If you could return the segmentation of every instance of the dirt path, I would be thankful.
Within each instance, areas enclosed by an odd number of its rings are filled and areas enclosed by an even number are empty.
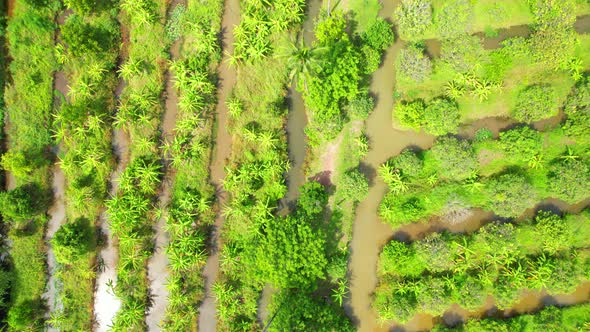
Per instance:
[[[161,322],[165,319],[169,293],[166,284],[169,274],[168,268],[169,262],[165,249],[169,242],[169,235],[165,230],[167,220],[163,217],[158,220],[155,229],[155,249],[154,253],[148,262],[148,278],[150,281],[150,292],[153,302],[146,316],[146,322],[148,327],[148,331],[159,331]],[[165,109],[162,120],[162,141],[167,142],[173,139],[178,110],[178,98],[177,91],[174,85],[172,74],[169,71],[166,75],[165,102]],[[162,185],[162,189],[159,199],[159,204],[161,209],[165,209],[170,204],[175,175],[174,170],[168,165],[166,165],[166,173]],[[170,46],[170,59],[174,61],[179,58],[182,39],[178,39]],[[184,2],[180,0],[175,0],[169,5],[168,12],[170,13],[178,4]]]
[[[216,189],[217,205],[219,209],[212,234],[211,253],[203,270],[203,277],[205,281],[205,298],[199,310],[199,331],[206,332],[216,332],[216,316],[215,299],[212,290],[213,285],[217,278],[219,267],[219,251],[221,247],[220,234],[224,219],[221,213],[221,207],[225,204],[227,197],[223,187],[223,181],[225,177],[225,164],[230,155],[232,138],[227,130],[228,118],[228,111],[226,103],[235,84],[237,73],[235,68],[229,65],[229,54],[233,54],[234,46],[234,40],[233,31],[235,26],[239,24],[240,16],[239,0],[225,0],[222,24],[222,39],[223,59],[218,69],[219,79],[218,100],[217,109],[215,147],[214,156],[210,168],[210,174],[211,180]]]

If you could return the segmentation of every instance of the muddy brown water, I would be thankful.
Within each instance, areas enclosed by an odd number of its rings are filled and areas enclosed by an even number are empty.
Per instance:
[[[234,41],[233,30],[240,22],[240,11],[239,0],[225,0],[222,22],[222,41],[223,57],[218,69],[219,78],[218,99],[216,110],[216,130],[214,154],[210,169],[211,182],[216,188],[217,205],[218,209],[211,238],[211,253],[203,270],[203,277],[205,281],[205,298],[199,309],[199,319],[198,323],[199,331],[208,332],[216,331],[217,320],[216,316],[215,299],[212,289],[219,271],[219,252],[221,245],[220,234],[224,219],[220,211],[227,200],[227,195],[223,188],[223,181],[225,177],[225,164],[230,155],[232,138],[228,130],[228,111],[226,103],[236,82],[237,73],[235,68],[229,65],[229,56],[234,50]]]
[[[390,157],[400,153],[405,148],[409,146],[415,146],[425,149],[431,147],[435,137],[412,131],[400,131],[392,128],[392,112],[394,104],[393,96],[395,77],[394,66],[395,58],[404,44],[398,41],[387,50],[382,66],[374,73],[371,84],[371,92],[376,98],[376,106],[366,123],[366,132],[369,137],[371,147],[365,159],[361,163],[361,167],[370,178],[370,187],[368,197],[358,205],[354,224],[351,245],[351,256],[349,264],[350,282],[350,298],[347,302],[347,310],[355,322],[359,331],[386,331],[392,326],[383,326],[379,323],[377,315],[372,308],[372,294],[377,284],[377,260],[381,248],[394,234],[391,227],[381,222],[378,217],[377,213],[380,202],[387,190],[387,185],[376,176],[376,169]],[[400,1],[387,1],[380,12],[380,16],[387,19],[392,16],[395,7]]]

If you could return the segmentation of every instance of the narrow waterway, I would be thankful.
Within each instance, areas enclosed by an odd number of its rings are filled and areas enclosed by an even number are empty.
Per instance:
[[[55,275],[57,264],[53,250],[50,241],[59,228],[66,222],[65,207],[65,177],[59,165],[55,164],[52,171],[53,175],[52,185],[53,193],[53,203],[48,212],[50,218],[47,225],[45,236],[45,240],[47,244],[47,261],[49,277],[46,292],[43,297],[47,300],[48,314],[49,315],[62,307],[57,298],[59,286]],[[48,331],[57,331],[52,328],[48,328]]]
[[[404,46],[402,42],[398,41],[387,50],[383,65],[374,73],[371,84],[371,93],[376,97],[376,106],[366,123],[366,131],[370,140],[371,148],[365,159],[361,163],[361,167],[370,179],[370,187],[368,197],[359,204],[357,208],[351,244],[351,256],[349,264],[350,278],[350,298],[348,306],[351,315],[357,326],[359,331],[387,331],[389,327],[380,325],[376,314],[372,308],[372,294],[377,284],[377,259],[382,246],[393,236],[393,229],[379,220],[377,213],[380,202],[387,190],[387,185],[376,176],[376,169],[390,157],[400,153],[406,146],[415,146],[425,149],[431,147],[435,137],[412,131],[401,131],[392,129],[392,111],[394,104],[392,94],[394,90],[395,75],[394,68],[395,59],[400,49]],[[385,1],[384,6],[380,12],[380,16],[386,19],[391,17],[394,9],[399,1]]]
[[[218,211],[211,236],[211,251],[202,273],[205,280],[205,298],[199,309],[199,319],[198,326],[200,332],[215,332],[217,323],[216,316],[215,300],[212,289],[219,273],[219,251],[221,247],[220,234],[224,219],[220,211],[228,199],[222,185],[225,177],[225,164],[230,155],[232,138],[227,129],[228,125],[228,111],[226,103],[236,82],[237,73],[235,68],[229,65],[229,56],[234,50],[234,41],[233,30],[240,20],[240,11],[239,0],[225,0],[222,22],[222,41],[223,57],[218,69],[219,84],[217,93],[218,99],[216,110],[216,129],[214,151],[210,169],[211,183],[215,185]]]
[[[113,292],[117,282],[117,246],[113,239],[110,229],[110,222],[107,215],[104,211],[100,217],[100,231],[104,239],[104,243],[99,256],[99,268],[96,286],[94,308],[96,320],[95,331],[102,332],[108,330],[116,314],[121,306],[121,301]],[[129,162],[129,139],[127,134],[121,129],[115,129],[113,132],[112,144],[115,155],[117,159],[117,166],[115,170],[111,175],[110,180],[111,187],[109,193],[110,196],[115,196],[118,189],[118,180]]]
[[[110,228],[110,222],[106,211],[99,216],[100,228],[100,233],[104,240],[98,259],[98,269],[95,289],[94,306],[94,311],[96,322],[94,331],[101,332],[109,331],[109,327],[121,306],[121,300],[113,293],[117,283],[117,272],[116,268],[118,259],[117,244],[114,240]],[[130,160],[129,152],[130,140],[128,135],[123,129],[113,127],[112,136],[112,148],[116,161],[116,165],[115,169],[111,174],[109,181],[110,185],[109,196],[113,197],[117,194],[119,186],[119,178],[126,168]],[[128,51],[129,33],[124,25],[121,25],[121,30],[122,46],[119,57],[121,62],[127,58]],[[124,80],[120,79],[115,91],[116,105],[120,105],[120,96],[126,84]]]
[[[146,315],[146,323],[148,327],[148,331],[159,331],[161,322],[165,319],[166,310],[168,303],[169,292],[166,285],[169,274],[168,268],[169,262],[165,249],[169,242],[169,235],[166,231],[166,219],[163,215],[157,222],[155,226],[155,246],[154,253],[148,261],[148,279],[150,282],[150,294],[152,298],[152,304]],[[178,109],[178,96],[176,87],[174,86],[173,75],[169,72],[166,73],[165,102],[165,108],[161,124],[162,138],[162,142],[169,142],[173,139]],[[166,172],[162,184],[162,188],[159,198],[159,208],[163,210],[167,207],[171,200],[172,191],[175,177],[175,171],[168,163],[164,163]],[[178,60],[182,43],[182,39],[178,38],[171,46],[169,51],[171,61]],[[168,7],[168,15],[180,4],[185,1],[180,0],[173,0]]]

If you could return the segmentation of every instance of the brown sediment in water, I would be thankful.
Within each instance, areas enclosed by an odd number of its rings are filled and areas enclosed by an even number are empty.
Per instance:
[[[374,74],[371,85],[371,92],[376,96],[376,105],[375,109],[366,122],[366,131],[371,143],[371,148],[366,157],[361,163],[361,167],[368,176],[371,184],[367,198],[359,204],[357,208],[351,244],[351,256],[349,264],[350,278],[350,298],[347,304],[347,310],[357,324],[359,331],[387,331],[392,326],[382,325],[378,322],[377,314],[372,308],[372,294],[377,284],[377,259],[382,246],[392,237],[394,233],[391,227],[381,222],[377,216],[378,207],[383,196],[387,190],[387,186],[376,175],[377,168],[390,157],[400,153],[405,148],[409,146],[415,146],[425,149],[431,147],[435,137],[412,131],[400,131],[392,128],[392,113],[394,102],[392,95],[394,90],[395,74],[394,67],[395,57],[404,44],[398,41],[387,50],[383,64]],[[389,18],[399,1],[390,1],[385,3],[380,13],[380,17]]]
[[[148,261],[148,279],[150,282],[150,295],[152,298],[152,303],[146,315],[146,323],[149,331],[160,331],[160,325],[165,318],[168,301],[169,292],[166,285],[169,274],[168,268],[169,262],[165,249],[169,242],[169,235],[166,231],[166,220],[163,216],[157,222],[155,226],[155,244],[154,253]],[[173,138],[176,125],[178,110],[178,96],[176,88],[173,81],[173,75],[168,71],[166,75],[165,100],[165,110],[161,121],[162,142],[170,142]],[[162,190],[159,196],[159,205],[161,209],[167,207],[171,200],[175,175],[175,170],[167,163],[165,163],[166,171],[162,184]],[[175,61],[179,58],[182,41],[181,37],[170,46],[169,52],[171,61]],[[184,0],[173,0],[168,7],[168,16],[179,5],[184,4]]]
[[[212,290],[219,271],[219,252],[221,248],[221,241],[220,234],[224,219],[221,210],[227,199],[223,186],[223,181],[225,177],[225,164],[230,155],[232,139],[231,135],[228,131],[228,109],[226,103],[236,82],[237,73],[235,68],[229,65],[229,57],[234,51],[234,38],[233,33],[234,27],[238,25],[240,20],[240,8],[239,0],[225,0],[222,22],[222,40],[223,58],[218,68],[219,85],[218,92],[218,101],[216,109],[216,128],[215,147],[212,161],[210,167],[210,175],[211,183],[215,185],[218,211],[211,236],[211,251],[202,273],[205,280],[205,297],[199,309],[198,331],[211,332],[216,331],[217,322],[216,315],[215,298]]]

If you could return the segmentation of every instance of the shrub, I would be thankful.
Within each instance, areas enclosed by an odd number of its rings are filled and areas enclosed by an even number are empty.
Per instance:
[[[11,191],[0,193],[0,212],[5,219],[19,223],[27,221],[43,213],[47,210],[49,203],[48,199],[49,195],[39,185],[32,183],[17,187]]]
[[[590,82],[587,77],[579,82],[569,95],[565,104],[564,110],[567,116],[567,119],[564,128],[567,134],[577,138],[586,139],[590,138]]]
[[[99,27],[85,22],[79,15],[71,15],[62,28],[62,37],[64,41],[68,46],[69,50],[72,55],[77,57],[87,55],[90,53],[101,53],[109,50],[116,44],[110,32],[103,27]]]
[[[470,30],[469,24],[472,22],[473,8],[470,0],[449,0],[451,1],[446,1],[436,17],[436,24],[439,34],[445,39],[452,38],[461,35]]]
[[[393,158],[393,165],[396,169],[400,171],[402,175],[410,177],[415,177],[419,175],[422,171],[424,165],[423,160],[419,158],[415,152],[409,149],[405,149],[397,156]]]
[[[89,221],[84,218],[78,218],[73,222],[67,223],[61,226],[55,234],[51,241],[56,259],[60,264],[69,264],[86,253],[90,250],[89,244],[91,235]]]
[[[410,79],[418,83],[422,82],[432,74],[432,64],[430,58],[424,54],[423,49],[414,46],[410,46],[400,51],[398,63],[396,67],[399,75]]]
[[[414,246],[417,256],[421,261],[428,262],[428,270],[434,273],[448,270],[453,267],[453,256],[454,254],[450,247],[440,233],[433,233],[422,240],[414,243]]]
[[[590,196],[590,186],[587,185],[590,183],[590,168],[586,162],[578,160],[564,160],[553,166],[550,173],[549,180],[550,194],[567,202],[573,204],[578,202]]]
[[[278,332],[287,331],[314,331],[323,332],[336,331],[349,332],[356,331],[348,318],[341,309],[334,303],[330,303],[324,299],[318,297],[318,295],[308,291],[292,290],[282,290],[274,295],[269,307],[269,317],[273,317],[272,324],[268,324],[268,331],[274,331]]]
[[[321,214],[328,200],[328,196],[325,189],[321,183],[315,181],[304,184],[300,189],[300,196],[298,200],[297,207],[297,213],[303,213],[304,216],[310,217],[314,217]]]
[[[460,35],[451,39],[443,40],[441,47],[441,60],[447,63],[455,70],[459,72],[470,72],[475,66],[485,62],[486,54],[480,38],[476,36]]]
[[[508,157],[515,158],[519,158],[523,160],[530,160],[534,156],[540,153],[542,148],[543,138],[541,133],[527,126],[522,126],[507,131],[501,132],[499,136],[499,142],[500,146],[504,151]]]
[[[371,47],[367,45],[363,45],[361,48],[361,52],[363,57],[362,61],[363,65],[363,73],[368,75],[376,71],[379,67],[381,63],[382,53],[378,50]]]
[[[365,93],[359,93],[347,106],[347,111],[350,117],[354,117],[360,119],[366,119],[374,107],[374,100],[369,94]]]
[[[367,178],[358,169],[354,169],[348,171],[344,173],[339,183],[341,190],[340,190],[344,198],[352,201],[357,202],[362,200],[368,195],[369,187]]]
[[[425,131],[435,135],[444,135],[450,133],[457,133],[460,121],[460,115],[458,106],[456,102],[443,98],[436,98],[429,102],[425,110],[424,120],[425,124]]]
[[[398,102],[394,110],[394,118],[396,118],[403,127],[414,129],[415,131],[419,131],[424,122],[425,103],[421,100],[417,100],[409,102]]]
[[[460,140],[453,137],[444,137],[437,140],[437,141],[431,150],[433,157],[439,162],[439,172],[442,177],[453,180],[463,180],[469,178],[478,167],[478,163],[477,158],[470,143],[464,140]]]
[[[382,51],[388,48],[394,41],[394,34],[392,28],[388,22],[381,18],[379,18],[363,33],[362,37],[363,41],[372,48],[379,51]]]
[[[314,230],[310,224],[310,220],[290,216],[281,220],[271,220],[262,231],[266,234],[260,239],[258,244],[253,248],[254,252],[244,254],[246,260],[254,259],[255,264],[247,264],[255,269],[251,272],[260,283],[268,282],[278,288],[290,288],[301,287],[305,288],[315,283],[317,279],[324,279],[324,272],[327,265],[327,260],[324,249],[325,243],[323,233]]]
[[[544,85],[534,85],[526,88],[518,94],[517,99],[516,106],[512,113],[515,119],[519,121],[528,123],[540,120],[557,114],[558,109],[556,92],[552,87]]]
[[[431,24],[432,14],[431,2],[427,0],[403,0],[394,14],[394,19],[398,26],[398,30],[402,38],[409,40],[418,39]]]
[[[479,128],[481,129],[477,130],[474,136],[474,142],[482,142],[492,140],[494,136],[493,132],[490,129],[486,128]]]
[[[533,207],[537,200],[537,193],[535,189],[523,176],[512,173],[508,173],[490,179],[486,184],[487,195],[489,198],[487,206],[496,214],[503,217],[518,217],[527,209]]]
[[[11,149],[2,156],[1,161],[2,168],[12,173],[15,177],[20,178],[27,178],[36,167],[36,165],[32,165],[30,158],[26,157],[23,151]]]

